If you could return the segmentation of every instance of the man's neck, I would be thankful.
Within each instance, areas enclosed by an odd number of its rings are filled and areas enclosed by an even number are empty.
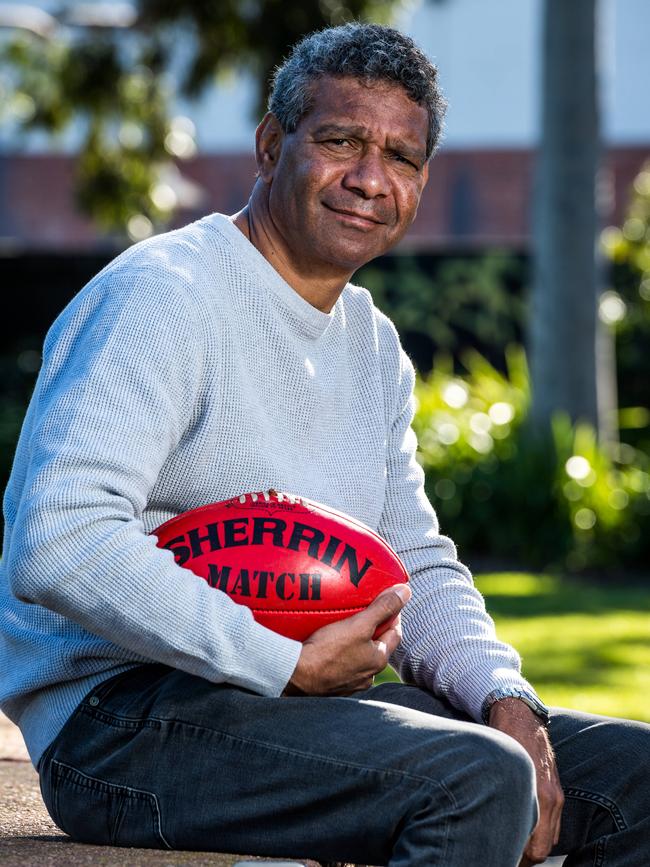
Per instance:
[[[294,262],[281,236],[275,229],[269,213],[263,202],[259,202],[254,190],[248,204],[234,216],[234,223],[239,229],[291,287],[314,307],[326,313],[330,312],[352,274],[333,275],[331,267],[323,264]]]

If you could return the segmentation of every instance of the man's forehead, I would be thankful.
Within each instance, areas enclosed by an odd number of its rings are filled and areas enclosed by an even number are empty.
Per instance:
[[[411,99],[406,90],[400,83],[382,79],[361,79],[354,76],[343,76],[323,75],[315,78],[309,83],[310,101],[310,113],[317,111],[354,111],[356,107],[371,103],[375,105],[379,94],[390,99],[395,104],[400,104],[404,114],[426,114],[426,109]]]

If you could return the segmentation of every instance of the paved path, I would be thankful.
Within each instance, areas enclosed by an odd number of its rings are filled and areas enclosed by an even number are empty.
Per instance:
[[[171,867],[177,865],[192,865],[196,867],[232,867],[244,857],[212,853],[201,853],[92,846],[73,842],[53,824],[41,799],[37,775],[31,764],[20,731],[0,713],[0,864],[4,867],[94,867],[152,867]],[[545,867],[559,867],[563,859],[549,859]],[[316,863],[307,861],[308,867],[317,867]]]

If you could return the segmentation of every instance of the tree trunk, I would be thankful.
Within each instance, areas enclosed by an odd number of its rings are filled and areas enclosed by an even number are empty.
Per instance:
[[[544,0],[542,99],[542,128],[538,155],[534,209],[534,270],[532,315],[530,327],[530,349],[533,399],[532,420],[537,427],[547,427],[553,413],[561,409],[574,420],[586,420],[599,429],[597,382],[597,357],[607,357],[597,351],[599,266],[597,248],[598,218],[596,200],[596,182],[600,152],[595,47],[596,0]],[[601,394],[601,404],[608,404],[606,396]]]

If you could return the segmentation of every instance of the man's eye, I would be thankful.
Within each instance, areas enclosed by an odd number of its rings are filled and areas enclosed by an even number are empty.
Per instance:
[[[396,161],[417,170],[418,167],[410,160],[398,152],[394,152],[391,157]]]
[[[336,146],[342,146],[350,144],[350,140],[343,138],[339,138],[335,139],[332,139],[327,142],[328,144],[332,144]]]

